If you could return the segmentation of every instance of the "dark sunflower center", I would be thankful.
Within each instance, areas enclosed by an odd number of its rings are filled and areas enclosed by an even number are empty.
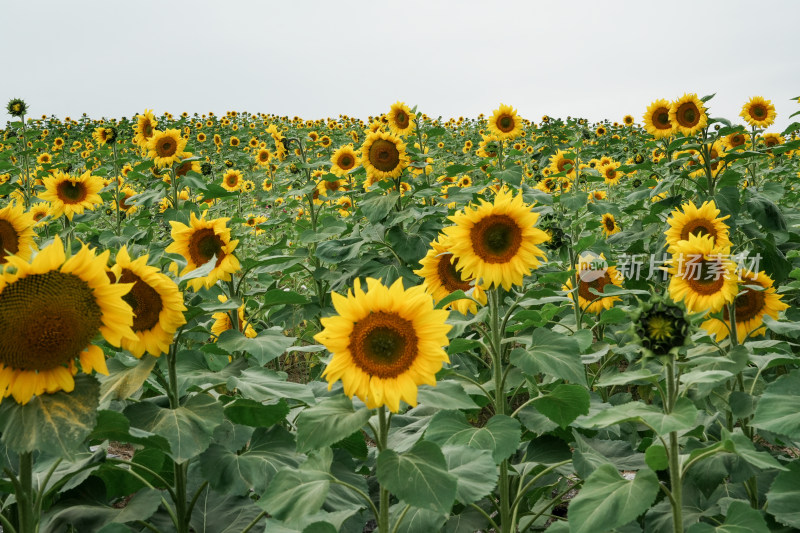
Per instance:
[[[765,307],[765,295],[763,291],[754,290],[744,287],[744,293],[736,297],[734,301],[735,306],[736,320],[737,323],[743,323],[759,316]],[[730,321],[730,316],[726,305],[723,309],[724,319]]]
[[[657,129],[670,129],[671,125],[669,119],[669,111],[666,107],[661,107],[656,110],[653,115],[654,119],[653,121],[654,125]]]
[[[95,299],[92,288],[78,276],[57,271],[26,276],[6,286],[0,294],[0,361],[3,365],[17,369],[42,371],[66,364],[78,357],[97,334],[102,324],[102,311]]]
[[[720,261],[704,259],[699,261],[693,261],[684,265],[683,276],[693,291],[702,295],[709,295],[718,293],[724,284],[726,271],[724,270],[724,266]]]
[[[557,162],[557,168],[559,172],[561,172],[565,170],[567,166],[574,166],[574,161],[570,159],[561,159],[561,160]]]
[[[119,205],[120,209],[124,210],[128,210],[131,206],[127,203],[127,200],[133,195],[130,195],[126,194],[120,198]]]
[[[688,240],[690,234],[697,236],[710,235],[716,239],[717,233],[713,225],[710,221],[703,219],[696,220],[692,220],[685,225],[681,232],[681,240]]]
[[[144,137],[151,137],[153,134],[153,127],[152,123],[148,120],[147,119],[142,126],[141,130],[143,133]]]
[[[579,295],[584,299],[591,302],[600,296],[591,293],[590,289],[593,289],[603,294],[605,285],[612,283],[610,275],[606,271],[603,276],[589,281],[583,281],[579,275]],[[581,275],[586,278],[592,277],[594,276],[586,276],[597,271],[582,271]]]
[[[611,168],[610,168],[606,170],[606,177],[611,180],[612,180],[615,178],[617,173],[615,169]]]
[[[775,139],[771,137],[767,138],[765,138],[765,145],[768,147],[772,147],[777,145],[778,143],[777,139]]]
[[[169,157],[175,154],[177,149],[177,145],[175,141],[170,137],[162,137],[156,144],[156,150],[157,154],[161,157]]]
[[[344,155],[342,156],[341,156],[338,163],[341,168],[345,170],[347,170],[353,167],[354,165],[354,161],[352,157],[348,155]]]
[[[418,352],[417,336],[412,323],[395,313],[379,311],[371,313],[363,319],[355,323],[350,336],[349,349],[354,362],[357,366],[370,375],[385,378],[395,377],[407,371],[415,360]]]
[[[163,308],[163,303],[159,294],[156,290],[145,282],[137,275],[127,269],[123,269],[120,279],[120,283],[132,283],[134,284],[129,293],[123,296],[123,300],[130,305],[133,311],[134,317],[132,329],[136,332],[150,330],[158,323],[160,313]]]
[[[230,175],[226,177],[226,181],[229,186],[235,186],[238,182],[238,176],[234,175]]]
[[[19,237],[13,225],[6,220],[0,220],[0,264],[3,264],[7,262],[6,257],[8,255],[13,255],[17,253],[19,249]]]
[[[401,111],[398,111],[395,117],[396,124],[401,128],[407,127],[409,123],[409,119],[408,116],[405,112]]]
[[[606,217],[608,218],[605,218],[604,223],[605,226],[608,231],[613,231],[616,227],[616,225],[615,220],[610,217]]]
[[[474,225],[471,231],[471,236],[474,253],[487,263],[505,263],[511,260],[516,254],[522,244],[522,231],[513,218],[506,215],[492,215],[484,218]]]
[[[508,133],[514,129],[514,120],[512,116],[506,115],[501,115],[497,121],[497,125],[498,129],[504,133]]]
[[[66,204],[75,204],[83,202],[88,194],[86,186],[81,182],[75,182],[67,180],[57,185],[57,194],[59,199]]]
[[[464,280],[461,275],[457,270],[457,259],[451,264],[452,254],[449,253],[438,256],[437,273],[440,281],[446,290],[451,293],[457,290],[467,291],[472,288],[469,282]]]
[[[369,159],[371,164],[380,171],[387,172],[393,171],[400,164],[400,154],[395,143],[384,139],[378,139],[370,146],[369,155]]]
[[[193,263],[198,267],[204,265],[216,255],[217,257],[216,266],[219,266],[226,254],[223,250],[224,243],[218,235],[210,228],[204,228],[196,231],[191,237],[188,247],[190,257]]]
[[[767,110],[765,106],[761,104],[754,104],[750,109],[750,115],[754,118],[760,120],[767,116]]]
[[[699,123],[700,119],[700,112],[694,102],[684,102],[678,109],[676,115],[679,124],[684,127],[693,127]]]
[[[732,147],[736,147],[741,145],[744,144],[744,136],[740,134],[736,134],[731,137],[730,142],[730,143]]]

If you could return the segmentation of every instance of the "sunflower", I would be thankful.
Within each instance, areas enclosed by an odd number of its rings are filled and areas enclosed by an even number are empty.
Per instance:
[[[391,105],[390,111],[387,115],[388,124],[391,132],[398,136],[402,136],[411,132],[415,125],[414,121],[415,116],[406,104],[399,101]]]
[[[36,247],[34,239],[36,233],[32,228],[36,222],[31,213],[26,213],[21,205],[10,204],[0,210],[0,265],[5,264],[9,255],[15,255],[24,260],[28,260]]]
[[[449,218],[456,225],[444,229],[453,259],[460,266],[462,279],[476,278],[483,285],[496,287],[501,285],[508,291],[512,285],[522,285],[523,277],[539,266],[545,258],[544,252],[534,245],[548,241],[547,234],[534,226],[540,214],[531,211],[531,206],[524,203],[521,192],[515,198],[507,188],[503,188],[496,195],[493,204],[481,199],[481,205],[474,208],[469,207]]]
[[[616,301],[622,301],[618,296],[600,296],[592,293],[591,289],[603,294],[605,285],[614,285],[622,288],[623,277],[614,266],[608,266],[605,262],[605,257],[603,253],[599,257],[586,254],[579,257],[579,262],[575,267],[578,279],[578,303],[583,312],[599,314],[604,310],[611,309]],[[572,277],[564,285],[564,290],[569,291],[573,290]]]
[[[687,136],[691,136],[707,126],[708,119],[702,102],[697,97],[694,93],[686,94],[671,104],[669,112],[669,120],[676,125],[677,130]]]
[[[498,148],[500,144],[500,140],[497,135],[490,134],[488,135],[482,136],[482,139],[479,143],[476,153],[479,157],[490,158],[497,157],[498,153]]]
[[[45,223],[43,220],[50,212],[50,207],[49,203],[45,202],[38,202],[32,206],[29,212],[33,219],[37,227]]]
[[[675,133],[676,129],[675,122],[670,119],[670,109],[671,105],[669,101],[665,99],[659,99],[649,105],[643,117],[646,131],[657,139],[667,137]]]
[[[132,285],[111,283],[105,271],[109,251],[97,255],[85,245],[67,260],[62,240],[56,235],[53,242],[28,262],[17,256],[8,256],[8,264],[14,268],[6,268],[0,280],[0,397],[12,395],[19,404],[27,404],[32,396],[60,391],[71,392],[74,388],[73,376],[77,373],[76,358],[85,373],[98,372],[108,375],[103,350],[92,343],[100,333],[112,345],[119,346],[124,339],[136,339],[131,328],[133,317],[130,306],[122,299]]]
[[[765,133],[762,137],[764,144],[767,148],[771,148],[783,144],[785,140],[780,134],[776,133]]]
[[[256,163],[260,166],[268,166],[273,157],[272,153],[269,149],[261,148],[256,152],[255,159]]]
[[[238,260],[232,253],[238,244],[239,240],[230,240],[230,229],[226,227],[229,218],[219,218],[211,220],[205,220],[205,211],[199,220],[193,212],[188,226],[176,221],[169,221],[172,227],[171,236],[174,242],[165,249],[166,253],[178,253],[186,259],[187,265],[180,274],[181,276],[202,266],[216,256],[216,262],[214,267],[206,276],[188,280],[189,286],[196,291],[202,287],[211,288],[218,280],[229,281],[232,273],[236,272],[241,267]]]
[[[126,186],[120,189],[121,196],[119,203],[119,209],[127,214],[133,214],[139,207],[129,202],[132,197],[138,194],[136,190],[129,186]]]
[[[330,172],[338,177],[342,177],[346,175],[360,163],[360,159],[352,145],[348,144],[340,147],[334,152],[331,158],[331,167]]]
[[[52,156],[48,153],[44,153],[40,154],[37,158],[37,162],[39,165],[43,165],[52,163]]]
[[[127,247],[123,246],[116,255],[116,263],[110,270],[117,282],[133,284],[130,291],[122,299],[132,307],[134,317],[132,328],[138,340],[122,339],[122,347],[139,359],[145,352],[157,357],[162,353],[166,353],[173,340],[173,336],[179,327],[186,323],[183,313],[186,309],[183,303],[183,297],[176,284],[156,267],[147,265],[148,255],[143,256],[135,260],[131,260]]]
[[[345,217],[349,216],[352,208],[352,201],[348,196],[344,196],[339,198],[336,202],[340,216]]]
[[[184,160],[176,167],[175,172],[176,176],[181,177],[186,175],[190,172],[194,172],[199,174],[202,173],[202,164],[198,161],[188,161]],[[191,158],[193,154],[190,152],[186,152],[182,155],[187,159]]]
[[[754,127],[766,128],[774,123],[776,116],[775,108],[771,101],[759,96],[754,96],[747,102],[743,106],[740,116],[749,124]]]
[[[588,193],[588,201],[590,202],[601,201],[606,199],[607,195],[608,194],[604,191],[597,190],[593,190]]]
[[[435,375],[449,359],[443,347],[448,345],[447,333],[452,328],[446,322],[449,312],[434,309],[433,300],[421,285],[404,291],[402,280],[398,279],[388,288],[378,280],[368,278],[366,293],[362,290],[360,282],[356,280],[354,289],[345,296],[335,293],[330,293],[338,315],[320,319],[324,330],[313,337],[334,355],[322,375],[329,381],[329,389],[341,378],[346,396],[358,396],[370,409],[386,405],[392,412],[399,412],[401,400],[412,406],[417,405],[417,387],[421,384],[436,385]]]
[[[224,174],[222,180],[222,187],[226,190],[232,192],[240,190],[242,184],[243,178],[241,171],[232,169],[228,169]]]
[[[368,135],[361,148],[361,162],[369,177],[376,180],[398,178],[410,162],[406,152],[406,146],[399,137],[385,132],[375,132]]]
[[[211,331],[214,336],[214,342],[216,342],[221,334],[225,331],[234,329],[230,314],[226,311],[222,311],[211,314],[214,321],[211,327]],[[245,305],[243,304],[237,309],[238,323],[238,330],[248,338],[255,338],[257,333],[250,323],[245,318]],[[218,296],[219,301],[223,303],[228,300],[226,295]]]
[[[623,118],[623,123],[628,126],[633,125],[635,120],[633,116],[629,115],[625,115]]]
[[[762,271],[757,274],[750,271],[746,271],[741,274],[739,285],[739,292],[734,301],[737,337],[740,345],[750,336],[764,335],[763,316],[768,315],[774,319],[778,319],[778,313],[788,308],[787,304],[781,301],[782,295],[777,294],[773,284],[773,280]],[[703,322],[700,327],[716,337],[717,343],[730,335],[731,322],[728,308],[726,305],[723,309],[723,319],[711,318]],[[760,286],[760,290],[747,286]]]
[[[675,302],[684,301],[687,310],[692,313],[705,312],[717,312],[727,303],[732,302],[737,293],[737,280],[735,274],[735,264],[726,258],[730,256],[730,246],[715,245],[714,239],[709,235],[697,235],[690,233],[687,240],[682,240],[668,249],[672,256],[668,262],[668,272],[672,275],[669,286],[669,295]]]
[[[522,119],[517,115],[516,110],[509,106],[501,104],[499,108],[493,112],[493,116],[488,119],[488,124],[489,130],[501,140],[511,140],[523,134],[522,127]]]
[[[246,181],[242,182],[241,189],[242,192],[247,193],[253,192],[255,189],[255,184],[253,181],[249,180],[244,180]]]
[[[740,132],[735,132],[730,134],[729,134],[723,138],[723,142],[727,150],[743,149],[744,145],[749,141],[750,136],[744,133]]]
[[[136,116],[137,123],[133,126],[135,135],[134,138],[134,142],[142,148],[146,148],[149,141],[154,135],[158,123],[152,111],[146,109],[144,113]]]
[[[484,290],[472,280],[463,278],[457,267],[458,262],[448,250],[445,244],[437,239],[431,243],[431,247],[424,258],[419,261],[422,268],[413,272],[424,278],[423,287],[433,298],[435,304],[457,290],[462,290],[483,305],[487,304],[487,298]],[[454,309],[464,315],[468,313],[477,314],[477,306],[475,302],[468,299],[461,299],[451,303],[446,307]]]
[[[609,213],[602,214],[602,231],[605,237],[607,238],[614,234],[618,233],[622,230],[617,223],[613,214]]]
[[[604,179],[605,184],[612,186],[618,185],[620,183],[620,179],[623,177],[623,173],[619,172],[617,169],[621,166],[621,162],[611,162],[607,164],[600,167],[599,170],[600,174]]]
[[[602,125],[596,128],[595,132],[597,136],[602,136],[606,135],[607,131],[607,130],[604,125],[603,127]]]
[[[559,149],[555,154],[550,157],[550,162],[549,167],[552,173],[559,173],[567,171],[566,177],[570,178],[574,178],[575,176],[574,160],[566,157],[566,152]]]
[[[50,202],[51,208],[50,215],[56,217],[64,215],[71,221],[75,213],[83,214],[85,209],[93,210],[95,206],[104,203],[98,193],[103,187],[103,181],[99,178],[92,175],[89,170],[79,177],[75,177],[56,170],[53,175],[42,179],[46,190],[39,194],[39,198]]]
[[[155,131],[153,135],[147,143],[148,152],[147,157],[153,160],[157,168],[160,168],[169,166],[185,157],[184,150],[188,141],[182,137],[178,129],[169,129],[163,132],[161,131]]]
[[[682,205],[680,210],[676,208],[667,220],[670,227],[665,233],[668,246],[677,245],[679,241],[688,240],[689,235],[709,235],[717,246],[730,246],[728,227],[724,222],[729,216],[719,217],[720,211],[713,200],[703,203],[699,208],[691,201]]]
[[[650,303],[644,303],[638,312],[634,313],[631,320],[639,341],[645,353],[650,356],[665,356],[671,353],[677,355],[677,350],[691,340],[692,325],[686,318],[685,312],[679,307],[656,296]]]

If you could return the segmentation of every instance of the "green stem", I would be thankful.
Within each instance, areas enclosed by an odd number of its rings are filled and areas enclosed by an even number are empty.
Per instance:
[[[682,481],[678,437],[677,431],[669,432],[669,454],[668,458],[669,462],[670,487],[672,495],[672,499],[670,502],[672,506],[673,524],[673,533],[683,533],[682,514]],[[670,361],[666,366],[667,380],[667,404],[664,409],[667,414],[671,413],[677,400],[678,393],[675,376],[674,362]]]
[[[16,495],[18,504],[19,514],[19,533],[36,533],[38,530],[38,517],[34,516],[33,507],[34,502],[33,491],[33,482],[32,477],[33,461],[32,452],[25,452],[19,455],[19,482],[21,491]]]
[[[389,509],[390,495],[389,491],[381,484],[379,489],[380,493],[378,523],[378,533],[389,533]],[[379,435],[378,444],[381,450],[386,449],[388,441],[388,432],[389,424],[385,406],[381,406],[378,411],[379,425]]]
[[[187,469],[189,462],[188,460],[183,463],[174,462],[174,483],[176,496],[175,503],[175,512],[178,522],[176,525],[178,533],[189,533],[189,529],[186,497]]]
[[[399,527],[401,523],[411,506],[407,504],[399,516],[393,528],[391,533],[397,533],[399,529]]]
[[[259,521],[267,515],[268,514],[264,511],[263,511],[258,515],[243,529],[241,533],[248,533],[251,529],[257,525]]]
[[[489,292],[491,345],[492,345],[491,355],[492,357],[495,392],[494,405],[496,415],[504,415],[506,411],[506,397],[503,384],[504,380],[502,353],[502,341],[503,333],[500,327],[500,308],[501,296],[499,287],[493,287]],[[501,533],[508,533],[512,530],[509,487],[508,460],[504,459],[500,465],[500,477],[498,482],[500,505]]]
[[[22,154],[24,163],[25,171],[23,194],[24,207],[26,211],[30,208],[33,189],[35,180],[30,174],[30,168],[27,150],[27,133],[24,114],[21,116],[22,130]]]
[[[121,231],[121,208],[120,204],[121,194],[121,185],[118,173],[117,151],[116,146],[116,139],[112,143],[115,189],[115,234],[120,237]]]

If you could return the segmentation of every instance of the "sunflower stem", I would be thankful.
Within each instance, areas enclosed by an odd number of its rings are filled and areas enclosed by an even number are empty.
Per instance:
[[[19,482],[21,490],[17,495],[17,499],[19,511],[19,533],[35,533],[38,529],[38,517],[35,516],[33,508],[34,504],[32,476],[33,462],[32,452],[25,452],[19,455]]]
[[[25,171],[23,192],[24,207],[26,211],[30,208],[34,180],[31,179],[29,162],[27,148],[27,133],[24,113],[20,118],[22,126],[22,153]]]
[[[682,512],[682,480],[679,450],[678,436],[677,431],[669,432],[669,451],[668,455],[670,482],[670,489],[672,496],[670,503],[672,507],[673,525],[673,533],[683,533]],[[666,365],[667,389],[667,402],[664,408],[666,414],[671,414],[677,400],[678,390],[676,383],[675,374],[674,361],[670,360]]]
[[[378,524],[378,533],[389,533],[389,514],[390,492],[381,484],[379,484],[379,514],[377,518]],[[378,411],[379,427],[379,433],[377,443],[379,447],[379,451],[386,449],[388,442],[388,436],[389,422],[385,406],[381,406]]]
[[[115,232],[116,236],[120,236],[121,232],[121,214],[120,210],[121,206],[120,204],[121,186],[120,180],[118,174],[118,165],[117,156],[116,139],[112,143],[112,148],[114,172],[115,188]]]

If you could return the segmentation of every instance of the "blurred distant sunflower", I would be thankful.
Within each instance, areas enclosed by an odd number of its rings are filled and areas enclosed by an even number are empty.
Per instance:
[[[621,229],[617,223],[613,214],[609,213],[602,214],[602,232],[606,238],[621,231]]]
[[[222,180],[222,187],[226,190],[232,192],[240,190],[242,184],[243,178],[241,171],[232,169],[228,169],[224,174]]]
[[[96,206],[104,203],[98,193],[104,187],[103,182],[99,177],[93,176],[89,170],[78,177],[63,173],[59,170],[55,170],[52,176],[44,177],[43,182],[46,190],[39,194],[39,198],[50,202],[51,209],[50,214],[54,217],[64,215],[71,221],[75,213],[83,214],[85,209],[93,210]]]
[[[623,118],[623,123],[626,125],[633,125],[634,123],[634,117],[630,115],[625,115]]]
[[[406,104],[399,101],[391,105],[390,111],[387,115],[388,123],[390,129],[395,135],[402,136],[411,132],[415,125],[414,121],[415,117]]]
[[[400,138],[385,132],[375,132],[369,134],[361,148],[361,162],[367,173],[368,177],[375,179],[381,179],[398,178],[410,162],[406,152],[406,146]]]
[[[754,96],[747,102],[743,106],[740,116],[749,124],[755,127],[766,128],[774,123],[776,116],[775,108],[771,101],[767,100],[760,96]]]
[[[646,131],[654,137],[658,139],[672,135],[676,129],[675,124],[670,118],[670,102],[665,99],[659,99],[649,105],[643,117]]]
[[[497,157],[499,144],[501,142],[498,136],[490,134],[483,136],[479,144],[479,148],[476,152],[477,156],[489,158]]]
[[[780,145],[784,143],[784,138],[780,134],[776,133],[765,133],[762,137],[764,144],[767,148],[771,148]]]
[[[575,176],[574,160],[566,157],[566,153],[559,149],[555,154],[550,157],[550,162],[549,167],[552,173],[560,173],[568,170],[566,177],[571,178]]]
[[[346,175],[360,163],[360,159],[352,145],[348,144],[340,147],[334,152],[331,158],[331,172],[338,177],[342,177]]]
[[[134,314],[122,298],[132,287],[127,284],[112,284],[105,272],[109,251],[97,255],[85,245],[67,260],[62,240],[56,235],[53,242],[39,253],[30,263],[16,256],[8,256],[8,264],[14,268],[6,268],[0,279],[0,398],[11,394],[19,404],[27,404],[33,396],[60,391],[71,392],[74,388],[73,376],[77,373],[76,358],[85,373],[98,372],[108,375],[103,350],[92,342],[101,334],[112,345],[119,346],[124,339],[136,339],[131,329]]]
[[[677,130],[687,136],[691,136],[707,126],[708,119],[702,102],[693,92],[692,94],[686,94],[671,104],[669,114],[669,118],[676,126]]]
[[[463,278],[457,268],[458,262],[447,249],[446,245],[438,239],[430,243],[431,247],[424,258],[419,261],[422,268],[413,272],[424,278],[422,284],[425,289],[434,299],[435,304],[457,290],[462,290],[483,305],[487,304],[487,297],[484,290],[472,280]],[[468,313],[477,313],[477,306],[475,302],[468,299],[459,299],[446,306],[466,315]]]
[[[600,167],[599,170],[600,174],[604,179],[605,184],[612,186],[618,185],[620,183],[620,179],[623,177],[623,173],[619,172],[618,169],[621,165],[621,162],[611,162],[607,164]]]
[[[38,202],[32,206],[29,212],[34,222],[37,227],[44,224],[43,219],[49,214],[50,208],[49,203],[45,202]]]
[[[488,118],[488,124],[489,130],[501,140],[511,140],[523,134],[522,127],[522,119],[517,115],[516,111],[513,107],[501,104],[499,108],[493,112],[493,116]]]
[[[132,284],[132,288],[122,299],[132,307],[134,317],[132,327],[136,340],[126,338],[122,340],[122,347],[139,359],[145,352],[157,357],[168,350],[173,340],[173,336],[179,327],[186,323],[183,313],[186,309],[183,303],[183,297],[175,282],[155,267],[147,265],[148,256],[144,255],[135,260],[131,259],[126,246],[122,246],[116,257],[116,263],[110,270],[118,283]]]
[[[15,255],[24,260],[28,260],[36,247],[35,239],[36,234],[33,228],[35,222],[33,216],[24,210],[22,206],[11,203],[0,210],[0,265],[5,264],[9,255]]]
[[[187,140],[182,137],[178,129],[169,129],[165,131],[155,131],[153,135],[147,143],[148,154],[148,158],[152,159],[157,168],[167,167],[178,162],[185,157],[184,149],[186,148]]]
[[[165,249],[166,253],[176,253],[181,255],[187,260],[187,265],[180,274],[182,276],[208,263],[212,258],[216,257],[215,267],[204,277],[191,279],[187,282],[192,289],[196,291],[202,287],[211,288],[218,280],[227,281],[231,280],[231,274],[239,270],[240,263],[233,253],[239,241],[230,239],[230,229],[226,227],[229,218],[205,219],[205,211],[199,220],[192,211],[189,226],[176,221],[169,221],[172,227],[171,236],[174,242]]]
[[[731,150],[742,148],[749,139],[750,136],[744,133],[740,132],[735,132],[728,135],[723,138],[723,142],[725,145],[726,149]]]

